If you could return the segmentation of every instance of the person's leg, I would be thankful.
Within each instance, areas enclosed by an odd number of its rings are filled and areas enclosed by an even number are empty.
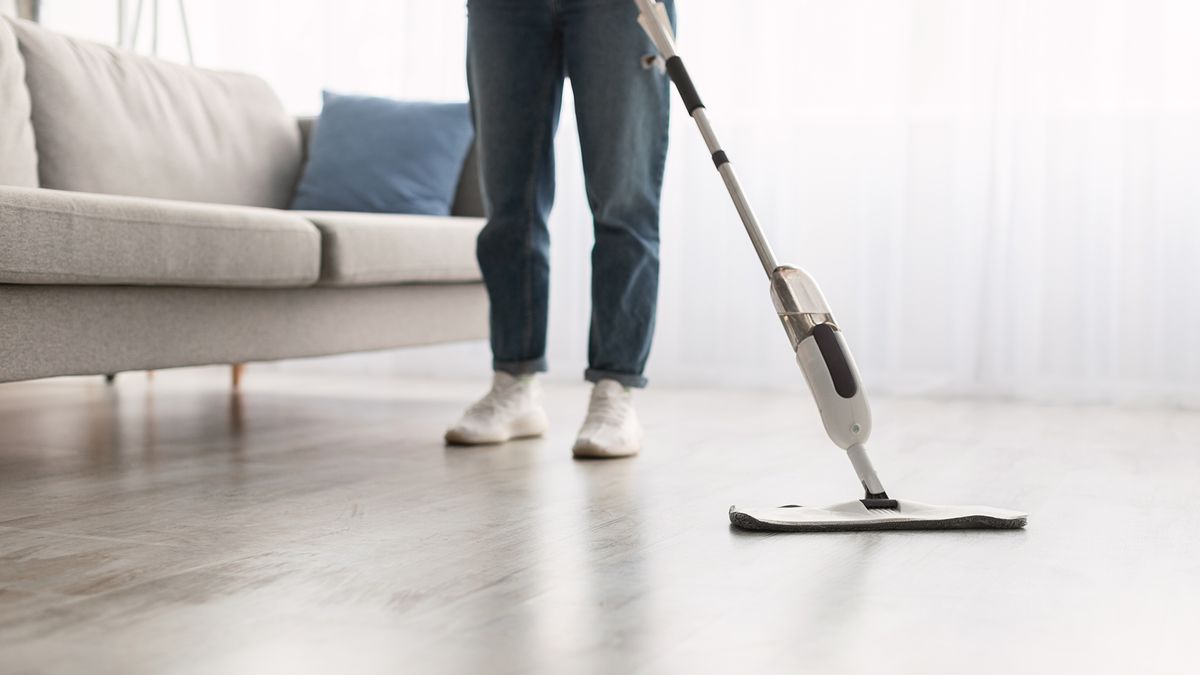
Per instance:
[[[563,80],[562,37],[550,3],[503,0],[469,0],[467,68],[487,221],[477,240],[477,256],[490,299],[490,330],[495,374],[492,389],[446,432],[447,442],[463,444],[493,443],[545,433],[547,422],[532,374],[545,369],[545,342],[548,298],[549,238],[546,223],[554,195],[553,141],[559,114]]]
[[[587,379],[593,382],[612,378],[627,387],[645,386],[643,372],[649,355],[655,320],[659,264],[659,205],[668,136],[669,80],[655,62],[657,50],[636,22],[637,6],[629,0],[564,0],[564,52],[574,98],[588,197],[594,218],[595,242],[592,254],[592,310]],[[673,2],[666,1],[667,10],[674,16]]]
[[[548,301],[549,237],[546,223],[554,196],[554,136],[558,121],[563,83],[562,37],[549,2],[515,2],[511,0],[469,0],[468,78],[478,146],[484,199],[488,220],[477,241],[477,256],[489,294],[491,339],[495,369],[517,375],[545,371],[545,342]]]
[[[587,379],[595,384],[586,418],[573,449],[577,457],[621,457],[638,453],[642,434],[628,388],[645,386],[644,371],[654,330],[659,268],[659,206],[668,135],[669,93],[667,77],[658,66],[657,51],[636,22],[637,6],[628,0],[563,0],[566,69],[572,83],[588,197],[594,220],[595,242],[592,253],[592,311]],[[673,2],[666,0],[667,10],[674,16]]]

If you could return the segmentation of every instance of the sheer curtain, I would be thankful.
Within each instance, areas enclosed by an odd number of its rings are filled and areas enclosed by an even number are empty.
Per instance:
[[[780,260],[807,268],[819,279],[854,349],[868,386],[877,391],[1010,396],[1050,400],[1200,403],[1200,39],[1200,2],[1183,0],[680,0],[680,46]],[[465,13],[462,1],[333,2],[225,0],[195,6],[194,35],[200,63],[262,72],[298,112],[315,111],[321,87],[421,98],[465,99],[463,64]],[[694,128],[677,106],[664,195],[662,281],[657,339],[648,374],[654,383],[803,387],[770,304],[763,275]],[[559,195],[552,220],[553,266],[551,357],[554,375],[576,378],[585,366],[591,234],[568,92],[559,139]],[[483,374],[489,359],[484,345],[468,345],[289,366]]]

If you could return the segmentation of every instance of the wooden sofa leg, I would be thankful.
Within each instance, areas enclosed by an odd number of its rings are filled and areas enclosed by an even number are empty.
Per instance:
[[[105,375],[104,374],[105,383],[109,385],[114,384],[116,377],[116,373],[110,373]]]
[[[241,363],[232,364],[232,375],[231,382],[233,390],[239,390],[244,372],[245,364]]]

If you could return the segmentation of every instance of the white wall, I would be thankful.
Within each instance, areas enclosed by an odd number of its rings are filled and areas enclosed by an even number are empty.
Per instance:
[[[1200,402],[1200,282],[1195,271],[1200,249],[1200,43],[1200,4],[1190,0],[688,0],[681,5],[682,49],[781,260],[807,267],[821,280],[870,385],[881,390],[1004,395],[1051,399]],[[415,98],[465,99],[463,1],[215,1],[190,4],[198,60],[204,65],[251,70],[268,78],[295,112],[315,112],[321,87]],[[649,375],[655,381],[800,386],[755,260],[691,124],[677,107],[665,191],[660,325]],[[559,195],[554,217],[551,359],[556,373],[575,378],[584,365],[590,232],[569,99],[559,137]],[[328,367],[417,371],[476,372],[487,368],[486,348],[472,346],[333,360]],[[66,7],[93,3],[48,0],[46,21],[68,23]]]
[[[197,6],[195,25],[199,56],[206,64],[226,68],[251,68],[274,83],[287,106],[297,112],[318,113],[321,88],[438,100],[466,100],[462,55],[465,51],[465,11],[463,2],[397,2],[293,0],[285,4],[258,0],[233,2],[225,0]]]

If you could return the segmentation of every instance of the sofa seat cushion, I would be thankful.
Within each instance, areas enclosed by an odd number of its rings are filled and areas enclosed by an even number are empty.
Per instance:
[[[475,239],[486,221],[476,218],[310,211],[294,212],[307,218],[320,230],[322,239],[321,285],[340,286],[358,286],[383,284],[480,281],[481,276],[475,256]]]
[[[17,40],[6,20],[0,18],[0,185],[13,185],[33,187],[38,186],[37,159],[31,119],[31,103],[25,80],[24,62],[19,52]]]
[[[11,22],[24,60],[25,76],[32,103],[32,124],[38,152],[40,186],[52,189],[282,208],[287,207],[301,167],[301,140],[294,117],[288,114],[270,87],[259,77],[194,68],[60,35],[26,21]]]
[[[320,273],[320,233],[305,219],[286,211],[70,192],[34,188],[0,187],[0,284],[149,285],[239,287],[291,287],[312,285]]]

